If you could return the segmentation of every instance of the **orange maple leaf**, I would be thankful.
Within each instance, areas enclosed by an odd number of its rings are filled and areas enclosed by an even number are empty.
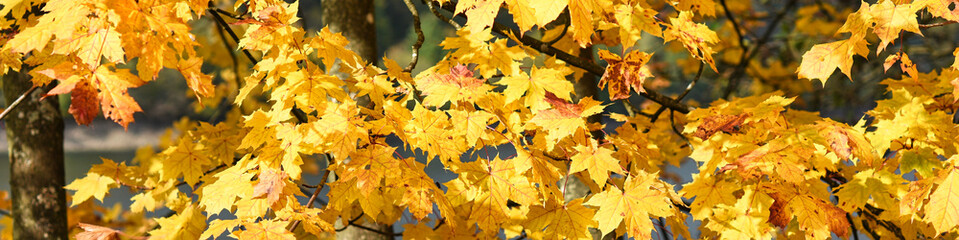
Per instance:
[[[645,65],[652,55],[644,52],[636,51],[630,51],[624,58],[604,50],[600,50],[598,56],[609,63],[606,70],[599,83],[599,87],[601,88],[607,85],[611,100],[625,99],[629,97],[630,88],[639,93],[645,92],[643,85],[646,79],[653,76]]]

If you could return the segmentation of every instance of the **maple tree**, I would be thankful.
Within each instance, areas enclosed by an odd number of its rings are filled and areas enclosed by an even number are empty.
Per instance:
[[[4,22],[0,68],[15,72],[26,62],[35,85],[58,84],[46,95],[71,94],[70,112],[81,125],[101,114],[127,128],[141,108],[127,91],[155,80],[163,67],[180,71],[201,108],[215,108],[218,101],[232,102],[224,121],[183,120],[158,146],[143,147],[131,162],[107,159],[64,188],[73,191],[71,224],[78,239],[96,239],[129,236],[202,239],[224,235],[244,239],[284,239],[334,236],[340,226],[368,222],[402,225],[404,232],[380,234],[418,239],[488,238],[581,239],[603,234],[648,239],[655,233],[691,239],[688,217],[700,222],[698,238],[825,238],[866,234],[874,238],[958,237],[959,231],[959,126],[954,122],[959,96],[959,47],[951,66],[916,61],[905,46],[959,20],[956,1],[929,0],[860,2],[857,9],[793,1],[762,7],[749,2],[699,1],[604,1],[444,0],[423,2],[434,15],[458,29],[439,44],[450,52],[436,64],[414,75],[415,60],[405,67],[386,57],[380,67],[346,48],[347,38],[326,29],[307,33],[297,23],[298,3],[268,0],[225,1],[36,0],[5,4],[0,13],[22,16],[30,7],[42,6],[42,16]],[[814,82],[843,76],[860,83],[853,68],[874,53],[888,55],[878,73],[890,77],[879,82],[889,94],[852,125],[795,108]],[[235,83],[214,84],[214,76],[200,68],[211,53],[200,48],[190,25],[208,17],[233,34],[236,45],[254,64],[234,73]],[[786,14],[798,8],[796,27],[785,38],[800,36],[813,40],[789,62],[788,57],[757,60]],[[684,99],[706,75],[727,86],[712,94],[726,96],[739,92],[740,79],[752,79],[749,96],[712,99],[704,106]],[[109,213],[94,203],[116,187],[135,191],[129,211]],[[574,95],[574,83],[587,74],[599,75],[609,97]],[[437,163],[457,177],[439,183],[423,170]],[[673,168],[685,162],[697,165],[688,182],[677,182]],[[688,77],[694,76],[681,94],[667,94],[664,86]],[[590,189],[583,197],[567,193],[570,182],[579,182]],[[149,220],[136,220],[164,208],[173,213]],[[609,117],[610,123],[587,121],[598,113]],[[305,175],[321,175],[319,184],[305,181]],[[322,189],[328,189],[325,204],[318,201]],[[419,14],[411,1],[406,2],[415,17]],[[107,214],[112,221],[89,216]],[[611,111],[625,105],[626,114]],[[402,152],[422,153],[422,159]]]

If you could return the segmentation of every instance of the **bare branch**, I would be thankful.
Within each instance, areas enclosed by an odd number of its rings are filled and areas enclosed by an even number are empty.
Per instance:
[[[929,28],[943,26],[951,24],[957,23],[957,21],[946,21],[944,22],[935,23],[927,24],[919,24],[919,27],[922,28]]]
[[[726,3],[726,0],[720,0],[721,6],[722,6],[726,16],[729,21],[733,24],[734,30],[738,38],[738,42],[740,47],[743,51],[747,50],[744,44],[744,38],[740,30],[740,27],[730,11]]]
[[[453,20],[452,21],[452,17],[448,18],[441,14],[436,8],[439,7],[437,3],[431,0],[425,0],[427,5],[432,13],[437,17],[443,21],[448,23],[454,27],[454,28],[458,30],[463,27]]]
[[[13,102],[5,109],[4,109],[2,113],[0,113],[0,121],[4,118],[14,109],[28,96],[34,92],[38,87],[37,86],[33,86],[24,93],[22,94]]]
[[[320,182],[316,186],[312,195],[308,201],[306,207],[308,208],[312,208],[314,203],[326,182],[329,177],[330,171],[328,170],[324,170],[324,174]],[[289,232],[293,232],[299,224],[301,220],[295,220],[289,228]],[[329,163],[332,164],[334,160],[330,154],[324,154],[327,158]]]
[[[409,65],[403,70],[406,72],[411,72],[415,67],[417,63],[419,51],[424,41],[424,36],[423,32],[421,28],[421,23],[418,11],[414,5],[411,0],[404,0],[405,3],[411,14],[413,18],[413,24],[414,30],[417,35],[417,40],[412,47],[411,58]]]
[[[697,74],[693,79],[687,86],[683,93],[675,99],[677,100],[675,101],[680,101],[688,94],[698,81],[701,77],[704,70],[704,63],[700,62],[700,65]],[[651,117],[650,115],[650,120],[651,122],[655,122],[658,118],[660,115],[666,108],[665,106],[661,106]]]
[[[210,2],[208,12],[210,12],[216,23],[226,31],[237,44],[239,42],[239,38],[233,30],[229,26],[221,16],[219,12],[224,12],[226,11],[214,7],[212,2]],[[255,59],[249,51],[243,48],[242,51],[251,62],[255,64],[259,62],[257,59]]]
[[[769,29],[764,34],[752,47],[749,51],[743,51],[738,64],[729,78],[729,83],[726,88],[724,93],[723,98],[729,98],[738,87],[740,79],[748,66],[751,59],[757,55],[761,47],[766,44],[771,37],[776,27],[779,23],[797,3],[797,0],[790,0],[786,5],[782,11],[778,12],[774,19],[773,19],[769,25]]]

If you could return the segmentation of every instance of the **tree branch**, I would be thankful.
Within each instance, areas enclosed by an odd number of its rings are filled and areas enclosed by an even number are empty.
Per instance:
[[[356,220],[357,221],[365,215],[362,213],[353,219],[349,220],[347,224],[345,224],[342,228],[334,229],[335,232],[338,232],[343,231],[350,226],[355,224]]]
[[[432,0],[424,0],[426,4],[430,10],[435,16],[443,21],[448,23],[453,26],[456,30],[458,30],[463,27],[457,23],[453,20],[452,19],[453,17],[448,18],[441,14],[441,13],[435,8],[440,7],[437,3]]]
[[[847,221],[850,225],[852,231],[851,233],[855,240],[859,240],[858,231],[853,222],[851,215],[849,213],[845,213]]]
[[[700,62],[700,65],[696,75],[693,79],[687,86],[683,93],[676,98],[676,101],[680,101],[688,94],[698,81],[701,77],[704,70],[704,63]],[[650,118],[650,122],[655,122],[666,108],[665,106],[661,106]]]
[[[729,78],[729,83],[726,88],[723,97],[724,98],[728,99],[738,86],[740,79],[744,73],[749,64],[749,61],[757,55],[761,47],[767,43],[779,22],[787,15],[789,10],[793,8],[796,4],[797,0],[790,0],[786,5],[783,10],[779,12],[771,22],[768,29],[764,34],[749,51],[745,51],[741,54],[740,61]]]
[[[308,208],[312,208],[314,203],[326,182],[329,176],[330,172],[329,170],[324,170],[324,174],[321,179],[320,183],[317,184],[315,189],[306,206]],[[299,224],[301,220],[297,220],[292,223],[289,229],[290,232],[293,232]],[[334,160],[330,154],[324,154],[327,158],[329,163],[332,164]]]
[[[744,38],[740,30],[740,27],[730,11],[726,3],[726,0],[720,0],[721,5],[723,9],[728,20],[733,24],[734,30],[738,38],[738,42],[740,47],[743,51],[747,50],[744,44]]]
[[[239,43],[239,39],[235,32],[234,32],[220,15],[219,12],[226,12],[213,6],[213,2],[210,2],[208,12],[210,12],[216,23],[226,31],[237,44]],[[259,62],[257,59],[255,59],[249,51],[243,48],[242,51],[251,62],[255,64]],[[231,16],[233,15],[227,14]]]
[[[564,61],[569,64],[587,71],[598,76],[602,76],[605,72],[605,68],[600,66],[593,62],[570,54],[551,46],[543,41],[534,38],[529,35],[523,35],[513,34],[518,31],[501,24],[493,22],[492,31],[501,35],[508,37],[515,37],[522,44],[540,52]],[[685,104],[662,95],[655,91],[648,90],[640,95],[659,104],[684,114],[688,112],[693,108]],[[456,11],[450,6],[442,6],[443,9],[452,12]]]
[[[407,72],[411,72],[415,67],[417,63],[419,51],[424,41],[424,36],[423,32],[421,28],[421,23],[418,11],[414,5],[411,0],[404,0],[405,3],[411,14],[413,18],[413,24],[414,30],[417,35],[417,40],[412,47],[411,60],[408,66],[403,70]]]
[[[919,24],[919,27],[922,28],[929,28],[943,26],[951,24],[957,23],[957,21],[946,21],[944,22],[935,23],[927,24]]]
[[[540,52],[564,61],[569,64],[587,71],[598,76],[603,76],[606,69],[598,65],[593,62],[577,57],[553,47],[541,41],[534,38],[529,35],[517,36],[513,34],[515,31],[504,25],[495,22],[491,30],[504,36],[512,36],[519,40],[522,44],[532,48]],[[649,90],[639,94],[659,104],[684,114],[689,112],[692,108],[685,104],[662,95],[655,91]]]
[[[35,85],[29,89],[24,93],[22,94],[13,102],[5,109],[4,109],[2,113],[0,113],[0,121],[4,118],[14,109],[28,96],[34,92],[38,87]]]

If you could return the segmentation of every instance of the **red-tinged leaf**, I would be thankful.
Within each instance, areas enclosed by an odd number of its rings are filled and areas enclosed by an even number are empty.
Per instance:
[[[272,205],[279,199],[284,187],[286,186],[287,182],[286,183],[287,176],[286,172],[280,171],[273,169],[265,169],[260,171],[259,177],[259,182],[255,185],[254,190],[253,197],[266,197],[269,204]]]
[[[473,71],[468,68],[464,65],[460,64],[453,67],[449,70],[450,74],[433,74],[426,77],[417,79],[416,83],[425,96],[422,103],[427,106],[442,106],[448,102],[452,102],[455,104],[461,101],[471,104],[480,99],[494,88],[486,83],[484,79],[473,78]]]
[[[770,223],[780,227],[786,227],[795,216],[798,222],[800,230],[806,232],[807,237],[820,238],[829,238],[829,231],[841,237],[849,236],[850,224],[846,219],[846,212],[829,202],[803,192],[797,189],[793,186],[774,186],[767,188],[767,194],[776,201],[769,208],[770,214],[768,220]]]
[[[119,69],[115,72],[107,69],[107,67],[100,66],[96,71],[89,81],[92,81],[92,85],[99,90],[99,98],[101,108],[105,117],[112,119],[126,129],[128,125],[134,121],[133,116],[134,112],[143,112],[138,104],[128,93],[128,88],[140,86],[143,82],[137,77],[124,69]]]
[[[97,97],[97,92],[87,81],[80,81],[73,89],[71,95],[71,101],[69,109],[69,113],[73,116],[78,124],[83,125],[88,125],[99,113],[100,106]]]
[[[646,92],[643,86],[645,79],[653,76],[645,65],[652,55],[644,52],[636,51],[629,52],[624,59],[618,56],[605,50],[601,50],[598,56],[609,63],[604,74],[599,83],[599,87],[602,88],[608,84],[608,90],[612,100],[624,99],[630,97],[630,88],[638,93]]]
[[[697,129],[693,136],[703,139],[707,139],[717,132],[734,133],[739,132],[739,128],[743,123],[745,119],[750,114],[746,113],[744,113],[737,115],[733,115],[723,114],[710,116],[704,119],[702,124]]]
[[[79,227],[85,231],[79,233],[75,236],[77,240],[116,240],[120,239],[119,237],[120,231],[105,227],[83,223],[79,223]]]

